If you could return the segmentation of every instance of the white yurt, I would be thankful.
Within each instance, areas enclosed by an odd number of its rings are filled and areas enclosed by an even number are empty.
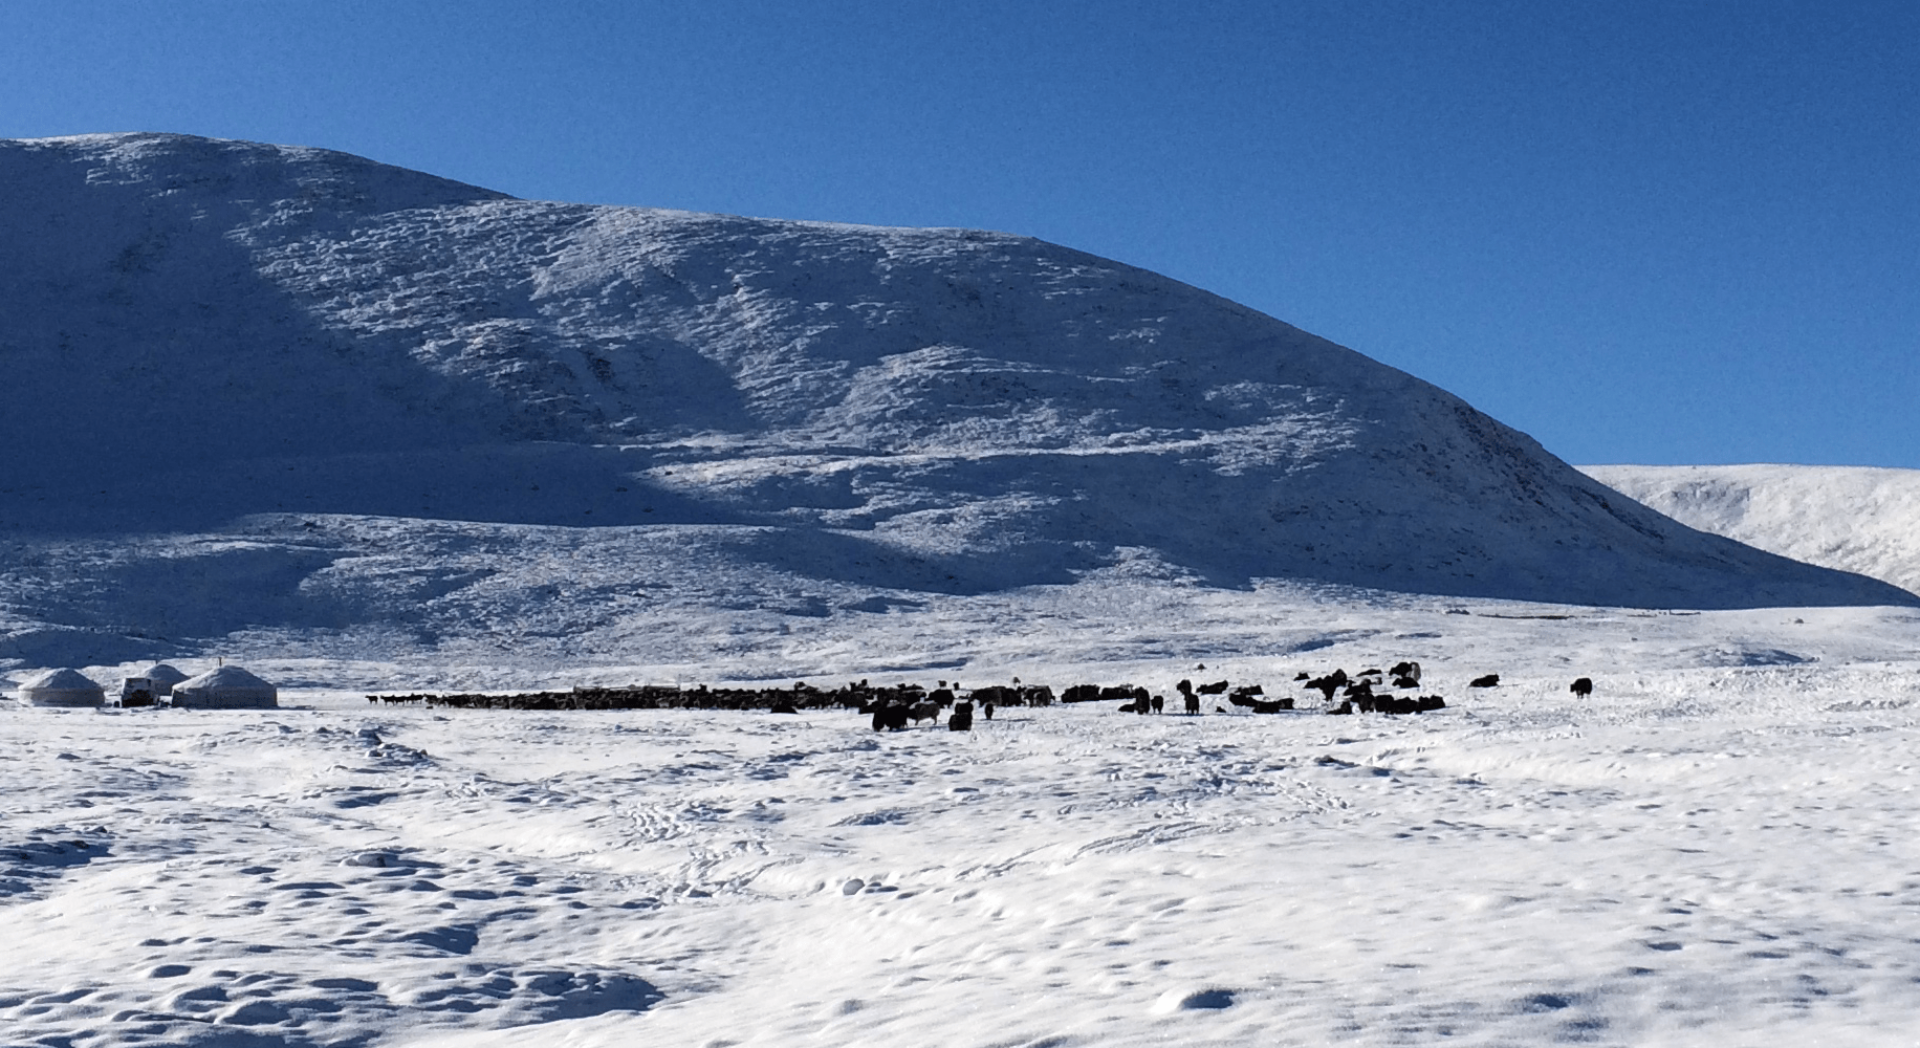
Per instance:
[[[169,665],[160,663],[122,679],[119,695],[119,704],[124,707],[153,706],[160,698],[169,697],[174,685],[187,679],[188,675]]]
[[[171,704],[174,708],[195,709],[240,709],[277,707],[277,688],[239,666],[226,665],[175,684],[171,693]]]
[[[138,675],[151,682],[153,694],[157,697],[170,695],[174,686],[188,679],[189,675],[168,664],[158,662]]]
[[[19,700],[29,705],[52,707],[99,707],[105,704],[104,689],[96,682],[72,669],[54,669],[31,677],[21,684],[18,691]]]

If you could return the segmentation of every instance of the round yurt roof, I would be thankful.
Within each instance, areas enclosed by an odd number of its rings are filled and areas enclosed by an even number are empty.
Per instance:
[[[158,682],[169,684],[177,684],[182,681],[189,679],[188,675],[173,666],[163,663],[158,663],[136,675]]]
[[[269,707],[277,705],[277,687],[236,665],[227,665],[174,684],[172,691],[172,704],[177,707]]]
[[[72,669],[51,669],[31,677],[20,685],[18,694],[21,700],[36,705],[102,705],[104,701],[104,690],[98,683]]]

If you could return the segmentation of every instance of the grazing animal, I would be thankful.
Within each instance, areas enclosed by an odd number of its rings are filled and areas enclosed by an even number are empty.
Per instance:
[[[970,731],[972,724],[973,706],[971,702],[963,701],[955,703],[953,712],[949,719],[948,724],[950,731]]]
[[[994,703],[989,701],[982,704],[982,710],[985,720],[992,720],[995,707]]]
[[[1200,712],[1200,701],[1197,695],[1189,692],[1184,695],[1184,700],[1185,710],[1188,715],[1198,715]]]
[[[1569,690],[1578,697],[1584,699],[1590,696],[1593,690],[1593,683],[1589,677],[1582,677],[1575,680],[1570,686]]]
[[[937,721],[942,706],[936,701],[930,700],[923,702],[917,703],[908,708],[908,716],[911,721],[916,724],[922,720]]]
[[[1311,676],[1308,672],[1298,672],[1295,678],[1295,682],[1303,682],[1309,680]]]
[[[1157,714],[1163,712],[1164,702],[1163,696],[1155,695],[1151,698],[1150,703],[1152,712]]]
[[[1295,708],[1292,697],[1270,701],[1254,698],[1264,694],[1263,688],[1257,684],[1234,689],[1228,699],[1233,705],[1248,709],[1255,714],[1271,714]]]
[[[1222,680],[1215,682],[1201,685],[1196,689],[1200,694],[1209,695],[1219,695],[1225,693],[1229,687],[1229,681]]]
[[[770,708],[769,712],[775,714],[797,714],[798,710],[791,701],[775,701]]]
[[[904,704],[887,703],[873,707],[872,730],[898,731],[907,729],[910,712],[910,708]]]
[[[1332,701],[1334,692],[1347,685],[1350,681],[1344,670],[1336,669],[1332,674],[1308,680],[1305,686],[1310,689],[1320,690],[1328,702]]]
[[[1358,676],[1362,677],[1373,676],[1383,676],[1383,671],[1377,668],[1371,668],[1360,671]]]
[[[1498,686],[1500,682],[1500,676],[1497,674],[1491,674],[1475,678],[1469,683],[1469,687],[1478,688],[1489,688]]]
[[[1396,686],[1400,686],[1397,679],[1410,679],[1415,682],[1416,687],[1421,675],[1420,664],[1416,661],[1404,661],[1394,665],[1389,671],[1396,679]]]
[[[1097,685],[1087,684],[1081,684],[1068,687],[1061,697],[1062,703],[1074,703],[1086,701],[1097,701],[1101,696],[1101,690]]]
[[[1416,677],[1402,676],[1398,676],[1393,679],[1392,686],[1396,688],[1419,688],[1419,682]]]
[[[1344,701],[1337,707],[1329,707],[1324,712],[1328,715],[1350,715],[1354,713],[1354,707],[1352,701]]]

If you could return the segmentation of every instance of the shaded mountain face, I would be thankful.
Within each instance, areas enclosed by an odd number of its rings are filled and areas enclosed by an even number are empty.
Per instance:
[[[740,528],[725,557],[805,577],[857,573],[864,585],[975,591],[1072,579],[1078,571],[1144,557],[1216,585],[1277,576],[1412,592],[1635,606],[1716,607],[1914,602],[1912,595],[1871,580],[1796,563],[1683,527],[1600,485],[1446,392],[1259,313],[1164,277],[1032,239],[976,231],[888,229],[527,201],[330,152],[163,135],[105,135],[0,143],[0,370],[13,401],[0,423],[0,526],[21,537],[212,532],[249,513],[348,514],[516,525]],[[920,565],[893,579],[884,564]]]

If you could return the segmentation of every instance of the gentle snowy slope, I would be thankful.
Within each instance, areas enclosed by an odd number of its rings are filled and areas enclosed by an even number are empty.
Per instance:
[[[1911,591],[1920,592],[1920,471],[1880,468],[1773,465],[1683,467],[1603,466],[1581,467],[1588,475],[1687,525],[1794,559],[1880,579]]]
[[[0,419],[0,525],[17,538],[0,568],[0,597],[19,637],[93,637],[90,659],[255,631],[421,631],[430,645],[464,629],[451,608],[476,599],[559,605],[568,621],[619,616],[593,585],[553,587],[524,566],[546,548],[573,548],[602,580],[637,573],[675,577],[674,606],[764,613],[753,591],[776,579],[803,614],[1061,582],[1117,570],[1238,588],[1276,577],[1392,590],[1620,605],[1705,607],[1901,603],[1912,595],[1685,530],[1600,486],[1445,392],[1255,312],[1154,274],[1027,238],[969,231],[880,229],[527,201],[327,152],[156,134],[0,142],[0,374],[18,399]],[[628,587],[621,603],[661,601],[659,588]]]

